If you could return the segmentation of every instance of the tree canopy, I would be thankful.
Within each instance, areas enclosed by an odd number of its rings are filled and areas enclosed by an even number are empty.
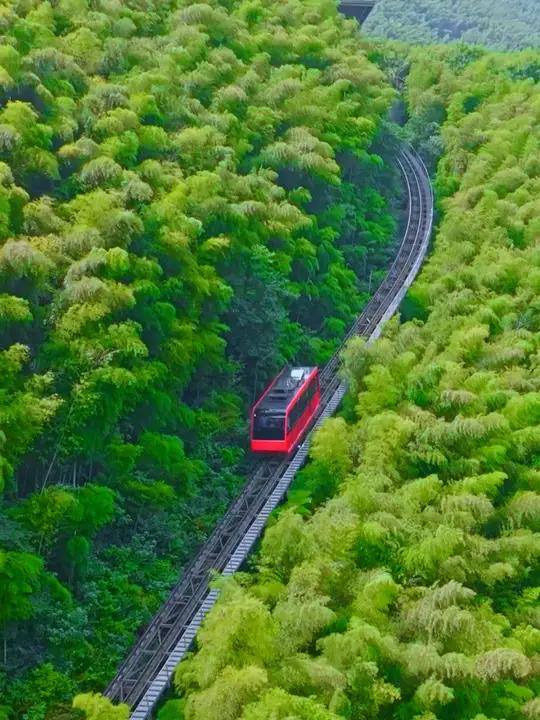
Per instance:
[[[342,18],[329,0],[233,1],[6,0],[0,11],[0,635],[3,647],[0,671],[0,696],[13,717],[41,720],[99,711],[99,700],[87,695],[74,710],[69,707],[73,691],[101,689],[186,562],[241,485],[247,410],[256,394],[286,361],[323,362],[339,343],[344,329],[368,298],[369,272],[382,266],[392,251],[397,181],[379,132],[394,94],[380,70],[368,60],[355,23]]]
[[[538,47],[540,43],[540,22],[537,0],[515,0],[510,4],[501,0],[477,0],[473,3],[463,0],[419,0],[413,3],[402,0],[377,0],[375,7],[365,24],[366,32],[371,35],[413,43],[453,42],[462,41],[471,44],[477,44],[500,50],[515,50]]]
[[[296,506],[293,499],[266,530],[252,570],[227,580],[221,596],[198,635],[196,652],[177,667],[175,684],[182,701],[175,718],[207,720],[217,697],[230,698],[224,717],[241,720],[276,718],[451,720],[458,718],[521,720],[540,718],[540,480],[538,464],[540,406],[538,200],[540,189],[540,87],[521,71],[533,55],[487,55],[461,62],[465,48],[411,52],[406,97],[410,122],[417,128],[437,126],[443,148],[436,179],[441,219],[432,255],[402,306],[402,320],[392,319],[381,338],[369,346],[360,337],[351,341],[344,354],[344,367],[351,389],[341,418],[331,419],[314,438],[311,463],[298,481],[319,499]]]

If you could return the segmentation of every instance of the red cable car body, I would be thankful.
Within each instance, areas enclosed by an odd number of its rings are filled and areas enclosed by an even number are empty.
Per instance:
[[[317,367],[286,367],[271,383],[252,409],[250,427],[250,449],[255,452],[278,453],[290,453],[301,441],[320,404],[320,395],[319,372]]]

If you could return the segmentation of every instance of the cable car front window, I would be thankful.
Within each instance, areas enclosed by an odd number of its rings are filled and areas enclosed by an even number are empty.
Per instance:
[[[255,413],[254,420],[253,438],[259,440],[284,440],[284,435],[285,419],[284,415],[274,415],[262,413]]]

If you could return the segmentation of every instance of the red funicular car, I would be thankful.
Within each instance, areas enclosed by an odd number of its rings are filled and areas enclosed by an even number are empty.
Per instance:
[[[271,383],[253,408],[251,415],[251,427],[250,432],[251,450],[257,452],[280,453],[289,453],[298,445],[315,414],[320,404],[319,372],[317,367],[286,367]]]

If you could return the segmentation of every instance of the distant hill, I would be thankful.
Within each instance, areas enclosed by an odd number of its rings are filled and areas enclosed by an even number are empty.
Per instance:
[[[504,0],[477,0],[473,3],[467,0],[378,0],[378,4],[365,24],[365,31],[371,35],[417,43],[428,43],[435,40],[446,42],[461,40],[468,43],[479,44],[502,50],[520,49],[540,46],[540,9],[538,0],[515,0],[511,3]]]

